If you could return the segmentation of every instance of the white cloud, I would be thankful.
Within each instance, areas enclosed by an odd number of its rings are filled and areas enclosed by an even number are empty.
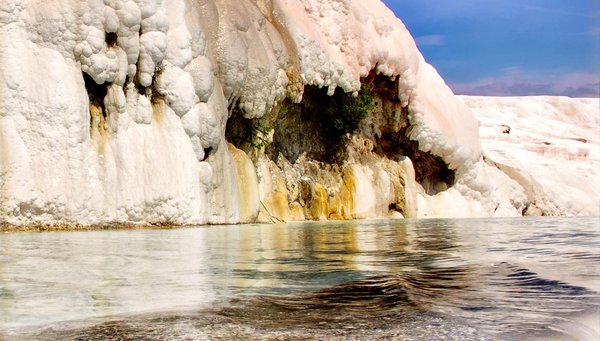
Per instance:
[[[503,96],[522,96],[547,95],[577,97],[596,97],[600,96],[600,75],[593,73],[574,72],[561,74],[536,74],[525,71],[518,67],[511,67],[504,70],[503,74],[497,77],[493,77],[485,78],[470,82],[454,83],[449,85],[456,94],[472,95]]]
[[[427,36],[422,36],[414,38],[419,46],[442,46],[446,44],[445,40],[447,36],[443,35],[425,35]]]

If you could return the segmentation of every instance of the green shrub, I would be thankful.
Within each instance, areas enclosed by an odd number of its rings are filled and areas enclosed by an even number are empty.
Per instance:
[[[364,83],[356,97],[351,93],[345,93],[339,87],[331,98],[325,110],[326,118],[331,124],[330,128],[333,135],[341,136],[345,134],[354,132],[358,127],[360,121],[367,117],[370,112],[374,109],[374,104],[372,94],[373,89],[371,83]]]

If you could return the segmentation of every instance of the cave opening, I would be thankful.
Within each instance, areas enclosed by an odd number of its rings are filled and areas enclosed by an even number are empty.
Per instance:
[[[455,182],[455,171],[449,168],[447,164],[442,158],[431,153],[422,151],[418,147],[418,142],[409,139],[406,135],[405,131],[394,132],[383,132],[381,137],[376,139],[375,153],[386,157],[392,160],[398,160],[402,157],[406,156],[412,161],[415,173],[415,180],[422,185],[426,192],[431,195],[435,194],[452,186]]]
[[[276,160],[280,153],[293,164],[303,153],[310,159],[331,164],[343,162],[347,157],[346,147],[349,140],[347,135],[357,130],[361,120],[367,117],[372,107],[369,89],[361,90],[357,97],[338,88],[332,97],[327,94],[327,89],[314,86],[305,86],[301,103],[294,103],[287,98],[273,113],[257,119],[245,119],[241,110],[234,107],[227,124],[226,139],[237,147],[247,152],[251,149],[265,147],[265,152],[272,160]],[[268,134],[273,133],[272,140]]]
[[[230,113],[226,126],[225,136],[227,141],[235,146],[235,147],[244,151],[249,155],[251,155],[252,149],[258,147],[255,142],[258,129],[258,123],[259,119],[246,119],[243,114],[244,114],[243,110],[236,106],[234,106],[229,109]]]
[[[204,159],[203,157],[202,161],[206,161],[211,154],[213,150],[213,147],[209,147],[211,146],[208,147],[203,149],[204,151]]]
[[[106,83],[99,84],[95,82],[91,76],[90,76],[84,72],[82,74],[89,101],[90,125],[90,133],[97,131],[103,132],[104,128],[104,123],[107,116],[107,112],[104,103],[104,98],[106,97],[108,90],[108,84]]]
[[[273,141],[266,150],[267,154],[274,160],[280,153],[293,163],[304,153],[311,159],[329,164],[342,163],[348,158],[347,147],[350,140],[349,135],[357,131],[362,120],[369,116],[374,108],[370,83],[364,83],[356,97],[351,93],[344,92],[341,88],[337,88],[332,96],[327,95],[327,89],[314,86],[306,86],[301,103],[294,103],[287,101],[283,103],[279,118],[275,123]]]
[[[113,47],[117,46],[118,38],[117,34],[114,32],[107,32],[109,33],[105,33],[105,42],[108,47]]]
[[[420,150],[418,142],[410,139],[408,133],[411,127],[409,119],[410,115],[408,107],[403,107],[398,97],[399,79],[371,72],[369,76],[361,80],[362,87],[357,97],[338,88],[332,97],[327,94],[327,89],[314,86],[305,86],[301,103],[294,103],[288,98],[273,112],[261,118],[249,119],[244,118],[242,110],[236,107],[232,108],[226,131],[227,140],[251,156],[253,150],[264,148],[266,155],[272,160],[277,160],[280,154],[293,164],[304,154],[309,159],[329,164],[341,164],[348,159],[348,147],[352,133],[359,133],[362,137],[373,141],[373,152],[388,159],[398,161],[405,157],[410,158],[414,166],[416,181],[421,184],[427,193],[432,194],[445,190],[455,183],[455,171],[449,168],[442,158],[431,153]]]
[[[408,157],[412,161],[415,172],[415,180],[422,185],[426,192],[432,195],[451,187],[455,182],[455,173],[442,158],[429,152],[425,152],[419,149],[419,143],[409,138],[410,123],[408,106],[402,106],[397,94],[399,86],[397,78],[393,79],[385,76],[371,74],[375,101],[381,116],[391,123],[379,127],[380,131],[373,136],[374,144],[374,152],[391,160],[399,160],[404,157]]]
[[[90,110],[93,106],[93,108],[101,113],[103,117],[106,117],[106,110],[104,104],[104,98],[106,97],[108,90],[108,84],[106,83],[99,84],[94,81],[92,77],[85,73],[82,73],[86,90],[89,98]]]

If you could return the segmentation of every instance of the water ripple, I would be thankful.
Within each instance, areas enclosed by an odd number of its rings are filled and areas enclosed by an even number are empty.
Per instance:
[[[595,219],[553,219],[392,221],[239,226],[177,230],[6,235],[0,235],[0,339],[13,340],[180,340],[231,339],[426,340],[433,339],[456,340],[570,339],[593,340],[600,332],[594,326],[600,317],[599,233]]]

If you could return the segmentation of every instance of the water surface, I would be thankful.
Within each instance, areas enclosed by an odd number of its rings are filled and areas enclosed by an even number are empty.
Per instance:
[[[523,218],[514,219],[418,220],[366,221],[203,227],[183,229],[32,233],[0,234],[0,339],[180,339],[293,339],[504,340],[519,339],[600,340],[600,218]]]

